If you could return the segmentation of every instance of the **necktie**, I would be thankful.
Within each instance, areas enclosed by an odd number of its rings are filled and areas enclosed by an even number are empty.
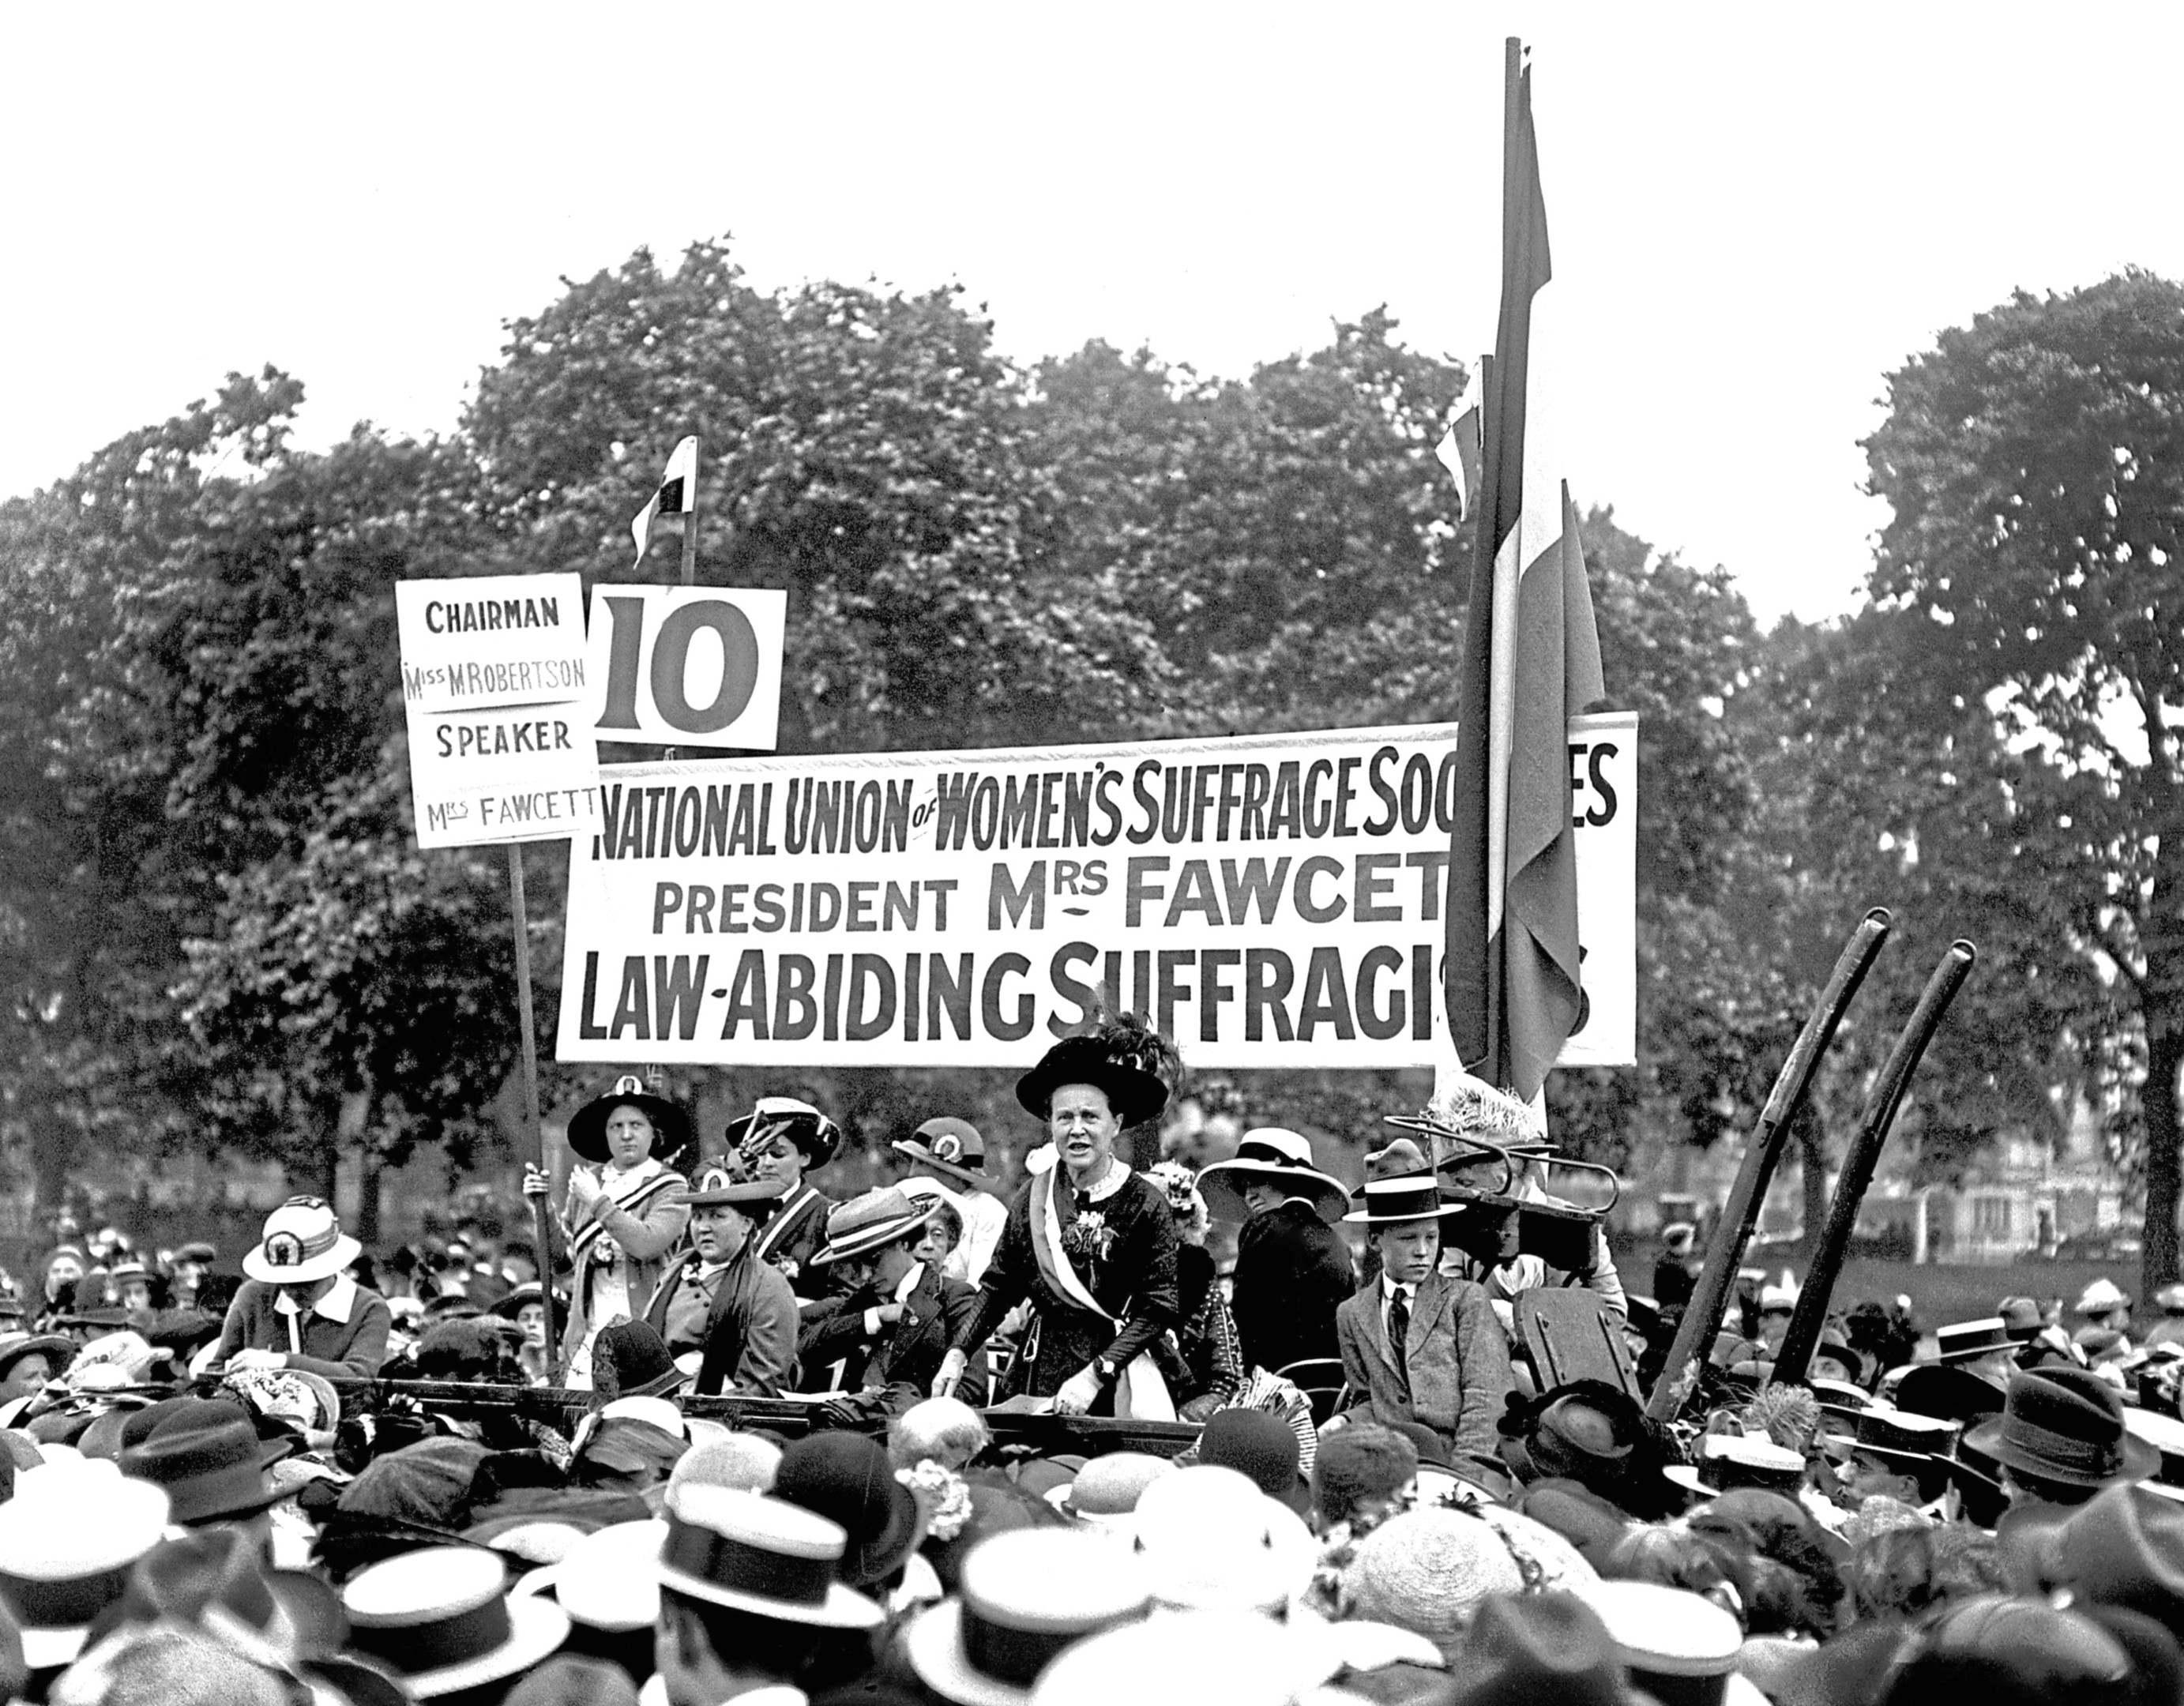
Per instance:
[[[1388,1335],[1392,1358],[1398,1372],[1407,1384],[1407,1338],[1411,1316],[1407,1288],[1398,1285],[1395,1290],[1388,1316]]]

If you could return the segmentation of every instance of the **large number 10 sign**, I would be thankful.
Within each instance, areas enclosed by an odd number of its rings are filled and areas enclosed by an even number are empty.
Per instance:
[[[598,734],[604,739],[666,746],[694,742],[769,751],[776,746],[787,594],[778,590],[603,585],[594,589],[588,628],[588,669],[604,689]]]

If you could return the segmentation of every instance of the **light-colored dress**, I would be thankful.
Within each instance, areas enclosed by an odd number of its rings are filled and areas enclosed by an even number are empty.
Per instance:
[[[600,1170],[600,1181],[612,1205],[666,1235],[667,1244],[655,1257],[642,1258],[629,1252],[599,1221],[586,1217],[575,1226],[566,1207],[562,1221],[575,1272],[570,1318],[564,1341],[566,1385],[579,1390],[591,1386],[591,1348],[599,1330],[615,1321],[642,1319],[688,1219],[688,1207],[669,1199],[688,1187],[684,1177],[649,1157],[634,1168],[621,1171],[610,1165]]]

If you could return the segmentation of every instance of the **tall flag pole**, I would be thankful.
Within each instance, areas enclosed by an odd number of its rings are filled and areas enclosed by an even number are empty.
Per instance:
[[[1574,508],[1550,449],[1547,409],[1567,399],[1530,397],[1535,306],[1552,275],[1530,99],[1530,72],[1518,40],[1507,42],[1502,287],[1495,356],[1483,365],[1480,471],[1475,491],[1477,544],[1467,613],[1458,703],[1457,806],[1448,878],[1445,992],[1454,1052],[1466,1070],[1531,1102],[1582,1014],[1582,994],[1567,720],[1603,695],[1598,645]]]

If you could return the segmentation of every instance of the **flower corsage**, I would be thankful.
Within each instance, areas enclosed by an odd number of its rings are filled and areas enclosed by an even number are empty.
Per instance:
[[[956,1538],[974,1513],[967,1482],[946,1465],[928,1458],[913,1467],[895,1471],[896,1480],[911,1489],[920,1508],[925,1512],[927,1535],[944,1542]]]

